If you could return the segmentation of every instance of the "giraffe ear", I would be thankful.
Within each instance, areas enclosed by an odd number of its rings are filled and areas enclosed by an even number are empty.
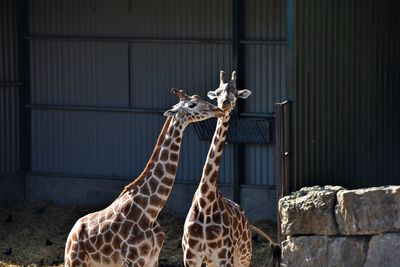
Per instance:
[[[163,115],[167,117],[172,117],[176,114],[176,110],[174,110],[170,109],[170,110],[165,111]]]
[[[251,91],[247,89],[243,89],[243,90],[238,91],[238,93],[237,97],[245,99],[253,93]]]
[[[208,98],[212,100],[212,99],[216,98],[216,94],[215,91],[209,91],[207,94]]]

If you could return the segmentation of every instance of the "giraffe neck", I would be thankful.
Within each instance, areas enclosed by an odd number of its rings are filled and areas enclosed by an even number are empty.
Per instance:
[[[179,156],[183,133],[186,126],[182,124],[178,121],[173,119],[167,118],[151,157],[141,175],[133,182],[127,186],[121,194],[122,195],[131,190],[134,194],[133,202],[147,203],[151,205],[143,205],[149,207],[144,207],[152,216],[149,217],[155,219],[163,207],[172,189],[176,174],[179,160]]]
[[[220,167],[220,163],[222,155],[226,137],[228,131],[230,115],[228,114],[223,117],[218,119],[217,124],[207,157],[203,170],[202,177],[198,189],[198,193],[201,195],[207,195],[211,191],[216,191],[217,187],[217,179],[219,172]]]

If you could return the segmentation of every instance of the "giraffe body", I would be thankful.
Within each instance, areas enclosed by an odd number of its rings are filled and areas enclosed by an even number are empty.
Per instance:
[[[252,252],[251,230],[244,210],[238,205],[232,201],[224,197],[217,187],[216,182],[219,171],[219,166],[225,140],[228,129],[229,115],[227,115],[222,118],[218,119],[217,126],[213,140],[203,172],[203,177],[193,199],[192,205],[185,222],[182,244],[184,255],[184,262],[186,267],[200,267],[203,262],[208,266],[247,267],[250,263]]]
[[[141,266],[158,266],[155,261],[158,257],[160,251],[164,241],[164,235],[158,222],[148,219],[147,215],[143,215],[140,207],[133,205],[131,200],[132,195],[128,194],[124,194],[103,210],[89,214],[79,219],[71,230],[66,246],[66,251],[75,251],[70,254],[70,258],[65,259],[66,266]],[[143,217],[136,219],[141,213]]]
[[[164,113],[168,117],[161,132],[151,157],[141,175],[130,184],[126,186],[120,195],[111,205],[100,211],[89,214],[79,219],[75,224],[68,237],[65,250],[65,266],[127,266],[154,267],[158,266],[158,257],[164,241],[165,236],[160,226],[156,220],[168,197],[173,185],[179,160],[179,153],[184,130],[189,123],[223,115],[223,112],[213,105],[202,100],[197,96],[189,97],[181,91],[175,89],[174,93],[179,96],[181,101],[171,109]]]

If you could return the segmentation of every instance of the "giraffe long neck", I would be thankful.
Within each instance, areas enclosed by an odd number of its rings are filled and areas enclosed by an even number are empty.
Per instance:
[[[226,136],[228,131],[230,115],[226,115],[223,117],[218,119],[217,124],[211,144],[208,153],[206,161],[204,166],[201,180],[198,189],[198,194],[207,194],[211,191],[216,191],[217,178],[219,173],[221,159],[225,142]]]
[[[127,192],[132,191],[136,197],[132,198],[134,202],[142,203],[144,207],[155,219],[163,207],[172,189],[174,182],[178,166],[180,149],[185,125],[182,125],[179,121],[168,118],[165,123],[151,157],[141,175],[133,182],[127,186],[125,188],[121,195],[125,194]]]

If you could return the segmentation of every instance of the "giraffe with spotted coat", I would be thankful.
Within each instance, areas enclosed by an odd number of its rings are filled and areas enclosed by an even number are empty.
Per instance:
[[[173,186],[178,164],[180,148],[184,130],[188,124],[214,117],[223,116],[223,111],[211,104],[203,100],[198,95],[190,96],[186,95],[182,90],[174,89],[171,91],[180,98],[179,103],[163,114],[167,117],[152,154],[145,168],[138,178],[125,187],[117,199],[110,205],[104,209],[84,216],[77,221],[70,232],[65,246],[65,266],[124,266],[157,267],[159,254],[164,242],[165,235],[157,221],[157,217],[164,206]]]
[[[224,144],[228,130],[231,113],[235,107],[237,98],[247,98],[252,92],[246,89],[242,90],[236,90],[236,72],[232,72],[232,77],[229,82],[225,82],[225,73],[221,70],[220,77],[220,87],[214,91],[209,91],[208,96],[212,99],[217,98],[218,106],[226,113],[218,119],[215,131],[203,170],[202,176],[198,187],[193,198],[192,204],[186,218],[182,240],[182,246],[184,254],[184,261],[185,267],[201,267],[204,262],[209,267],[249,267],[252,254],[252,244],[251,231],[255,231],[270,242],[274,257],[273,264],[280,264],[280,248],[278,244],[274,243],[270,237],[262,231],[250,224],[243,209],[238,205],[232,201],[224,197],[217,187],[217,180]]]

